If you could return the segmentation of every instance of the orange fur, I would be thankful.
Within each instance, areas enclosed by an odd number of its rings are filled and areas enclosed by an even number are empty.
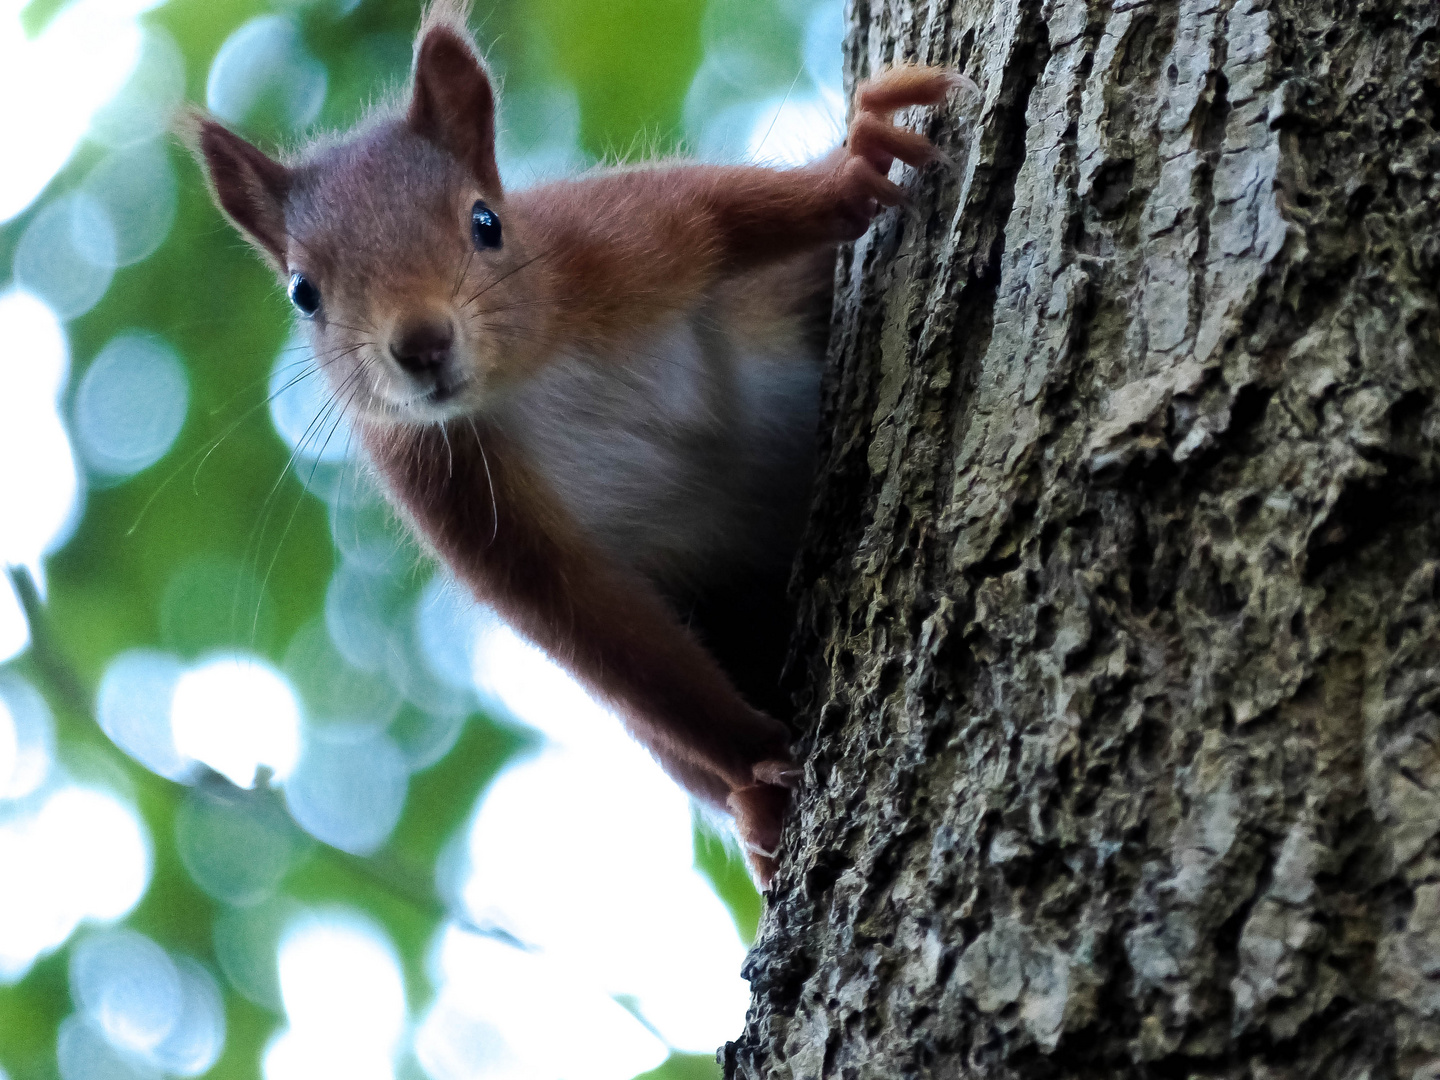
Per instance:
[[[890,124],[895,109],[939,102],[958,77],[935,69],[901,67],[861,86],[846,145],[799,170],[676,163],[608,170],[516,193],[504,192],[494,163],[494,91],[464,27],[466,4],[436,0],[421,21],[411,95],[403,113],[384,113],[282,166],[210,120],[196,119],[197,139],[218,204],[283,274],[304,276],[323,300],[307,326],[331,381],[359,422],[365,446],[395,502],[436,554],[471,591],[614,707],[672,776],[711,807],[731,812],[761,883],[769,881],[795,771],[786,726],[754,705],[783,709],[777,667],[788,626],[782,583],[802,522],[811,459],[816,373],[835,245],[860,235],[881,207],[900,203],[904,193],[886,175],[895,159],[919,166],[939,156],[927,139]],[[479,206],[488,206],[503,227],[503,242],[471,242]]]

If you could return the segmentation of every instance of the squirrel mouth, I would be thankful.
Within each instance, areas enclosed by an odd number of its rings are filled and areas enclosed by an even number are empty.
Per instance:
[[[427,392],[421,396],[420,400],[427,404],[436,405],[443,404],[453,399],[465,385],[464,379],[453,382],[443,380],[437,380],[435,385]]]
[[[452,382],[442,378],[437,380],[430,388],[420,391],[402,400],[389,402],[385,409],[392,415],[417,419],[424,417],[434,419],[434,410],[443,410],[458,397],[471,381],[463,378]]]

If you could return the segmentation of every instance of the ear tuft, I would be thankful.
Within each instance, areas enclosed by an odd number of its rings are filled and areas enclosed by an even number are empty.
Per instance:
[[[469,38],[467,29],[473,0],[433,0],[426,7],[422,15],[420,27],[417,33],[417,48],[431,30],[441,26],[448,27],[463,39]]]
[[[175,131],[195,155],[206,174],[213,199],[242,233],[283,273],[286,261],[286,235],[284,209],[291,182],[291,172],[218,122],[198,111],[188,111],[175,122]]]
[[[495,156],[495,102],[489,79],[464,26],[468,4],[446,0],[432,4],[424,16],[416,44],[412,96],[406,120],[412,130],[450,152],[470,170],[484,192],[498,198],[502,192]]]

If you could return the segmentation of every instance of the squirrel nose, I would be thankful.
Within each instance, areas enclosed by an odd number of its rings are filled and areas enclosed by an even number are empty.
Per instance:
[[[390,349],[391,355],[401,368],[414,375],[434,374],[442,369],[449,358],[454,338],[453,329],[449,322],[431,322],[427,321],[400,326],[391,338]]]

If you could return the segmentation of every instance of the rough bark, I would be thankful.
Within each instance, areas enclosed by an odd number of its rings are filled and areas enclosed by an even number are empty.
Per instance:
[[[1440,4],[1418,0],[852,0],[847,64],[853,78],[903,58],[957,65],[978,81],[984,102],[924,122],[959,167],[908,179],[915,206],[884,218],[840,265],[823,474],[797,579],[803,598],[797,657],[808,693],[805,777],[759,940],[746,966],[755,997],[744,1035],[721,1052],[728,1078],[1061,1077],[1440,1078],[1440,366]]]

